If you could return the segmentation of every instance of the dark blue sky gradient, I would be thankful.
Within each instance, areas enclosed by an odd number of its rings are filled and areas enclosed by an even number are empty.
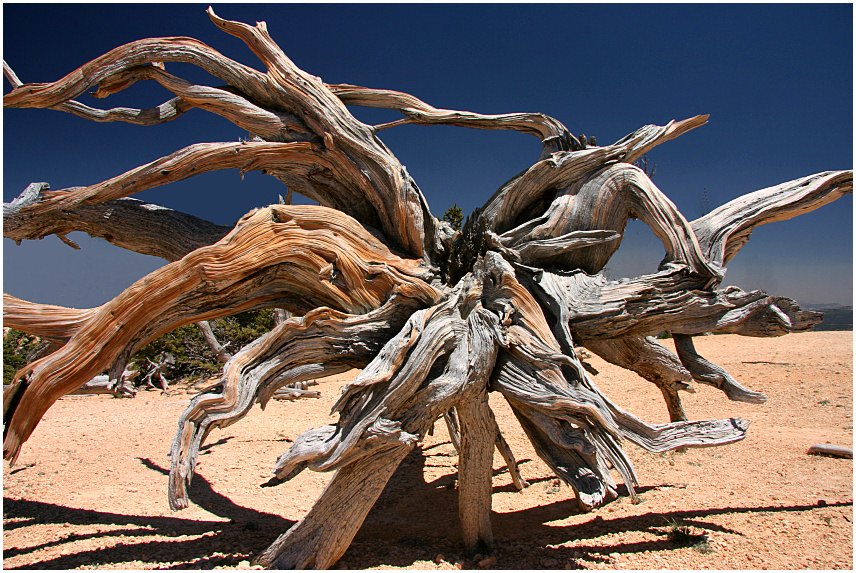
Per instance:
[[[609,144],[644,125],[710,113],[710,123],[654,150],[649,157],[658,164],[654,181],[689,219],[745,193],[821,171],[852,168],[853,82],[852,5],[816,5],[507,5],[360,5],[214,4],[219,16],[246,22],[266,21],[271,35],[298,66],[330,83],[348,83],[406,91],[435,106],[489,113],[542,112],[561,120],[573,133],[596,134],[600,145]],[[195,109],[174,121],[155,127],[94,123],[57,111],[4,109],[3,201],[11,201],[30,181],[48,181],[54,189],[96,183],[198,141],[236,141],[247,134],[217,116]],[[204,13],[207,4],[91,4],[85,5],[3,4],[3,57],[24,82],[51,82],[120,44],[146,37],[191,35],[241,63],[260,69],[260,63],[242,42],[217,30]],[[811,214],[760,228],[729,267],[726,282],[808,302],[852,303],[852,200],[849,196]],[[404,126],[382,131],[379,135],[408,168],[438,217],[455,201],[467,213],[481,205],[502,183],[535,161],[541,148],[536,138],[512,132],[480,131],[449,127]],[[3,290],[27,300],[81,307],[101,304],[164,261],[128,252],[75,232],[84,251],[73,251],[52,237],[18,246],[4,238]],[[229,169],[147,191],[136,197],[229,225],[250,209],[274,202],[285,187],[273,178]],[[655,271],[664,250],[646,227],[633,222],[607,271],[615,278]],[[152,107],[172,96],[151,81],[102,101],[83,94],[78,100],[96,107]],[[167,64],[168,71],[192,81],[219,86],[222,82],[189,65]],[[353,108],[361,120],[375,124],[401,117],[393,112]]]

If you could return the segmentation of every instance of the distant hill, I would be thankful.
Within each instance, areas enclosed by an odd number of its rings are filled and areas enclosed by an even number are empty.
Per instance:
[[[824,313],[823,321],[812,329],[815,331],[826,331],[849,330],[853,330],[853,307],[836,304],[811,304],[802,307],[811,310]]]

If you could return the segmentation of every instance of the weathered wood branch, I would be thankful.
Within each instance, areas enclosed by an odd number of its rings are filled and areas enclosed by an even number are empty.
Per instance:
[[[143,109],[120,107],[105,109],[94,108],[74,100],[69,100],[51,108],[73,114],[84,119],[99,122],[121,122],[145,126],[155,125],[171,121],[179,117],[195,106],[176,96],[155,107]]]
[[[119,397],[132,397],[136,392],[134,388],[130,385],[129,380],[139,373],[138,372],[126,370],[118,380],[111,381],[109,375],[100,375],[96,376],[91,380],[79,388],[69,393],[71,395],[108,394]]]
[[[167,84],[190,103],[207,105],[237,121],[251,121],[240,116],[259,116],[256,126],[269,136],[278,136],[268,129],[278,130],[272,109],[281,109],[301,117],[318,142],[323,141],[332,160],[325,168],[336,175],[325,180],[350,180],[351,184],[337,185],[335,189],[324,189],[326,197],[321,203],[347,212],[363,223],[383,230],[392,244],[420,258],[442,250],[441,237],[437,237],[438,223],[428,210],[427,203],[418,188],[392,153],[375,137],[371,128],[356,120],[320,79],[297,68],[271,40],[263,22],[254,27],[221,19],[209,9],[211,20],[223,30],[244,40],[269,69],[263,74],[230,60],[199,41],[188,38],[166,38],[142,40],[124,45],[82,66],[58,81],[47,84],[23,84],[4,96],[4,107],[54,107],[75,97],[93,85],[106,83],[102,95],[125,87],[139,72]],[[193,87],[174,79],[153,63],[172,62],[191,62],[225,81],[239,96],[214,88]],[[116,197],[99,196],[98,200],[127,196],[146,187],[124,191]],[[287,172],[293,176],[287,165],[267,169]],[[240,169],[252,159],[245,156]]]
[[[700,279],[679,266],[655,274],[609,282],[601,275],[589,275],[583,272],[563,273],[540,272],[526,281],[534,293],[561,325],[568,324],[568,332],[584,346],[587,340],[635,336],[653,336],[665,330],[672,333],[695,335],[707,332],[723,332],[754,336],[775,336],[808,329],[823,318],[819,313],[803,310],[793,301],[784,297],[771,297],[760,291],[745,292],[734,286],[719,290],[701,290]]]
[[[749,239],[753,229],[762,224],[789,219],[832,202],[846,194],[852,194],[853,184],[852,170],[819,173],[756,191],[738,198],[693,221],[691,225],[709,260],[716,264],[725,265]]]
[[[147,65],[128,68],[115,75],[102,80],[94,94],[95,98],[105,98],[126,88],[138,81],[153,80],[188,104],[216,114],[230,121],[237,126],[268,141],[293,141],[295,133],[306,133],[305,128],[297,121],[287,121],[285,117],[254,104],[234,90],[192,84],[168,72],[158,66]]]
[[[126,362],[135,351],[150,340],[183,324],[265,306],[281,306],[301,313],[323,305],[346,312],[364,313],[379,307],[394,293],[426,302],[436,299],[437,291],[422,280],[428,276],[416,261],[401,259],[346,215],[321,207],[293,207],[276,205],[249,213],[221,242],[198,250],[150,274],[95,311],[62,349],[28,366],[30,374],[15,383],[14,393],[24,399],[4,412],[5,428],[4,450],[12,460],[47,408],[60,396],[76,388],[104,370]]]
[[[502,234],[499,239],[504,246],[519,250],[523,263],[542,267],[569,270],[581,269],[590,273],[600,272],[619,245],[619,240],[628,219],[637,218],[649,225],[656,236],[662,241],[666,251],[665,262],[686,265],[691,271],[704,277],[721,279],[721,271],[706,259],[689,224],[671,201],[653,183],[642,170],[635,166],[619,162],[588,171],[586,176],[557,191],[545,212]],[[541,241],[562,238],[584,237],[583,232],[588,232],[593,240],[583,249],[557,249],[552,252],[536,251],[538,256],[527,256],[526,248]]]
[[[226,345],[221,344],[217,339],[208,321],[199,321],[195,323],[199,329],[206,343],[216,356],[218,361],[225,364],[233,356],[227,351],[226,347],[229,343],[227,341]]]
[[[3,298],[3,325],[62,344],[70,338],[99,311],[99,307],[88,309],[79,309],[29,302],[4,293]]]
[[[3,106],[53,108],[96,121],[125,121],[147,125],[172,120],[193,106],[219,114],[256,136],[249,142],[195,144],[96,185],[51,192],[35,183],[4,209],[4,235],[18,240],[55,234],[70,245],[67,232],[82,230],[123,247],[175,261],[143,278],[100,308],[79,310],[35,304],[4,295],[4,322],[65,344],[24,368],[4,395],[4,456],[13,461],[49,405],[107,369],[107,380],[118,380],[130,354],[151,339],[182,324],[267,306],[297,313],[229,359],[219,383],[196,396],[182,416],[171,453],[170,504],[184,508],[199,448],[211,429],[238,422],[256,402],[263,407],[279,390],[352,368],[363,369],[336,402],[337,423],[305,431],[276,462],[271,486],[287,481],[305,469],[338,472],[311,511],[258,558],[257,563],[279,568],[330,567],[345,550],[399,462],[443,415],[460,417],[449,431],[459,450],[459,503],[464,541],[470,548],[491,546],[490,502],[493,447],[500,448],[516,486],[524,484],[489,407],[487,391],[498,391],[507,400],[540,457],[575,490],[580,508],[591,509],[618,495],[613,469],[635,497],[636,476],[622,445],[626,439],[652,451],[726,444],[744,438],[748,424],[738,418],[687,422],[677,393],[692,379],[721,388],[730,399],[759,402],[764,399],[694,352],[691,336],[713,331],[772,337],[809,328],[821,318],[786,298],[718,286],[728,263],[756,226],[812,210],[852,191],[852,171],[820,173],[741,197],[691,223],[633,162],[657,145],[706,123],[707,115],[640,129],[611,145],[587,147],[556,120],[540,113],[489,115],[435,108],[406,93],[326,83],[296,66],[273,41],[263,21],[254,26],[222,19],[208,8],[214,25],[245,42],[266,67],[263,73],[241,65],[191,38],[155,38],[131,43],[106,53],[51,84],[23,84],[4,61],[4,72],[13,87]],[[480,129],[511,129],[538,136],[545,149],[533,165],[501,187],[458,233],[432,216],[421,190],[376,133],[406,123],[458,125]],[[128,199],[131,194],[205,172],[229,168],[265,171],[322,207],[273,206],[249,213],[231,230]],[[615,405],[594,385],[577,353],[579,344],[658,385],[666,399],[672,423],[652,426]],[[666,255],[656,273],[611,282],[599,274],[618,247],[629,218],[642,219],[662,242]],[[72,99],[96,85],[98,97],[107,97],[141,80],[154,80],[178,97],[155,108],[95,110]],[[219,87],[197,86],[166,72],[163,62],[191,62],[227,83]],[[347,110],[349,104],[400,110],[404,119],[379,126],[363,125]],[[677,356],[647,336],[663,331],[674,334]]]
[[[502,456],[511,477],[512,483],[517,490],[521,491],[530,485],[523,477],[522,479],[516,459],[510,447],[504,438],[500,429],[494,418],[494,432],[496,437],[495,444],[497,450]],[[443,414],[451,442],[456,451],[460,454],[461,450],[461,434],[460,425],[456,408]]]
[[[40,214],[52,211],[68,209],[81,204],[90,204],[119,199],[155,187],[184,179],[210,171],[234,168],[243,171],[274,169],[309,169],[321,159],[320,150],[308,143],[227,142],[193,144],[166,156],[105,181],[90,186],[41,192],[42,200],[28,204],[21,209],[26,214]]]
[[[853,449],[827,443],[825,444],[816,444],[811,446],[806,453],[810,455],[823,455],[827,456],[851,459],[853,458]]]
[[[318,308],[301,317],[293,317],[242,349],[225,365],[218,390],[195,396],[179,421],[179,428],[171,450],[170,505],[175,509],[187,506],[186,488],[192,477],[199,448],[211,429],[231,425],[247,414],[254,403],[258,402],[263,408],[279,388],[294,383],[328,376],[367,365],[384,344],[401,325],[407,308],[414,303],[394,297],[380,308],[365,315],[349,315],[326,308]]]
[[[605,360],[633,372],[656,385],[663,395],[669,413],[670,421],[675,422],[687,420],[678,391],[694,392],[693,388],[688,384],[693,378],[692,374],[686,369],[677,356],[650,337],[622,337],[606,339],[590,339],[585,342],[585,347]]]
[[[374,134],[374,130],[353,117],[339,98],[334,95],[320,79],[298,68],[269,36],[265,22],[252,26],[219,18],[210,7],[208,12],[212,22],[226,32],[241,39],[267,67],[267,79],[277,87],[280,104],[293,111],[299,110],[308,127],[325,141],[325,147],[341,150],[341,162],[365,173],[372,185],[363,189],[365,200],[375,207],[380,228],[395,245],[418,257],[428,257],[442,250],[437,221],[430,213],[424,196],[398,160]],[[364,223],[374,224],[363,219],[357,219]]]
[[[279,570],[308,569],[329,569],[344,554],[374,503],[382,492],[398,465],[412,448],[413,443],[394,443],[375,449],[373,455],[360,458],[338,471],[307,515],[276,540],[260,555],[252,563]]]
[[[279,401],[293,401],[306,398],[321,398],[321,392],[309,389],[310,386],[318,385],[317,381],[314,380],[292,383],[277,389],[272,396],[271,399]]]
[[[17,75],[7,63],[4,58],[3,63],[3,71],[4,75],[11,84],[14,89],[22,85],[23,83],[18,77]]]
[[[480,114],[471,112],[436,108],[409,94],[391,90],[375,89],[345,84],[327,84],[328,88],[346,104],[367,107],[391,109],[400,111],[406,119],[374,127],[378,130],[406,123],[428,125],[449,125],[479,129],[494,130],[512,130],[534,135],[542,141],[545,155],[553,152],[579,149],[583,147],[579,140],[568,131],[562,123],[551,117],[538,113],[495,114],[491,115]]]
[[[130,198],[111,200],[89,205],[81,204],[62,210],[62,216],[57,217],[55,212],[37,213],[27,210],[27,206],[39,204],[49,187],[47,183],[32,183],[14,202],[4,204],[3,228],[4,236],[19,243],[23,240],[39,239],[52,234],[60,236],[77,231],[86,232],[91,236],[104,239],[116,246],[142,254],[160,257],[169,261],[175,261],[198,248],[212,244],[224,237],[232,229],[172,209]]]
[[[84,385],[69,393],[69,395],[88,395],[109,394],[118,397],[133,397],[137,391],[131,385],[127,384],[128,379],[139,373],[136,371],[125,371],[118,384],[113,384],[107,375],[98,375]],[[4,385],[3,389],[4,393],[9,389],[9,385]]]
[[[481,388],[473,399],[460,401],[457,408],[461,431],[458,470],[459,516],[461,523],[463,543],[471,551],[490,549],[493,545],[493,536],[490,518],[492,481],[493,453],[496,440],[496,424],[488,404],[486,388]]]
[[[495,255],[488,253],[487,261],[502,288],[497,300],[507,301],[505,309],[515,309],[501,321],[508,324],[490,385],[505,396],[539,455],[554,471],[574,489],[581,508],[588,509],[600,505],[618,494],[609,472],[610,468],[616,469],[632,494],[636,478],[630,462],[620,447],[619,440],[624,437],[650,450],[670,449],[725,443],[744,438],[746,425],[738,420],[707,422],[682,422],[658,426],[648,425],[618,408],[597,390],[576,357],[562,354],[558,341],[554,338],[537,302],[515,278],[510,266]]]
[[[48,83],[25,83],[16,87],[3,98],[4,107],[23,108],[50,108],[71,100],[92,87],[125,70],[148,64],[168,62],[181,62],[193,64],[258,100],[270,104],[276,103],[269,95],[267,76],[251,68],[233,61],[198,40],[184,37],[142,39],[120,46],[94,59],[56,81]]]
[[[764,403],[767,398],[763,393],[752,391],[739,384],[725,369],[701,357],[696,351],[691,336],[683,334],[674,334],[674,341],[677,353],[684,366],[691,372],[693,379],[718,388],[724,392],[729,399],[737,401],[752,403]]]
[[[551,191],[569,186],[611,163],[618,161],[630,164],[656,146],[706,123],[708,115],[701,115],[678,122],[673,121],[665,126],[648,125],[626,136],[611,146],[590,148],[580,151],[554,153],[549,158],[539,161],[527,170],[509,181],[497,191],[481,210],[480,217],[486,220],[488,226],[500,234],[519,224],[538,215],[537,207]]]

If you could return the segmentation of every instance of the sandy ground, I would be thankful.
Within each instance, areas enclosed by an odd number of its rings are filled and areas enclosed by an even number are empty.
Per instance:
[[[853,460],[806,455],[807,447],[823,441],[852,448],[853,424],[852,332],[817,332],[766,340],[719,335],[695,339],[698,352],[728,369],[740,382],[769,396],[762,406],[729,402],[718,390],[697,384],[697,394],[684,394],[685,411],[694,419],[740,416],[752,422],[745,441],[722,447],[653,455],[627,444],[639,477],[640,504],[623,497],[591,513],[578,513],[572,491],[558,481],[536,455],[499,395],[490,400],[530,487],[516,492],[498,454],[495,458],[493,520],[496,549],[492,559],[465,557],[461,549],[455,486],[457,457],[442,424],[400,467],[337,567],[349,569],[388,568],[439,569],[468,568],[537,569],[853,569]],[[321,384],[322,399],[271,405],[210,436],[191,489],[191,508],[172,513],[166,500],[168,450],[188,393],[141,392],[133,401],[99,396],[64,397],[48,412],[12,468],[4,464],[3,568],[73,569],[248,568],[250,559],[307,512],[331,476],[308,472],[279,487],[261,488],[275,460],[303,430],[328,422],[327,413],[341,386],[357,374],[353,372]],[[669,421],[658,389],[633,375],[594,358],[597,385],[619,404],[652,423]],[[692,534],[705,536],[706,543],[683,543],[669,537],[670,523],[686,525]]]

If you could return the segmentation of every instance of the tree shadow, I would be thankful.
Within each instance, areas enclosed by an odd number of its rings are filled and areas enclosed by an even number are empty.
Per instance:
[[[669,522],[678,522],[704,530],[743,535],[742,531],[718,525],[704,519],[715,515],[778,512],[804,512],[826,507],[851,507],[853,501],[782,506],[726,506],[697,510],[650,512],[631,516],[606,519],[596,513],[585,523],[558,525],[553,523],[581,513],[573,495],[555,502],[508,513],[492,513],[496,567],[515,569],[540,568],[539,558],[551,558],[571,567],[586,569],[593,563],[611,563],[611,553],[627,554],[673,550],[680,546],[666,536]],[[368,516],[351,546],[341,559],[349,569],[381,566],[410,567],[420,560],[432,560],[441,553],[448,562],[461,562],[468,568],[478,568],[477,562],[467,559],[461,542],[455,472],[430,481],[424,479],[424,469],[434,455],[417,447],[402,462]],[[660,539],[604,546],[596,543],[579,544],[610,533],[635,531],[658,534]],[[671,484],[636,487],[637,493],[676,486]],[[530,488],[535,483],[553,481],[553,476],[530,480]],[[523,555],[513,546],[532,542]],[[494,488],[494,492],[516,490],[509,484]],[[574,547],[562,547],[570,541],[574,541]],[[508,470],[495,470],[496,475]]]
[[[57,540],[22,548],[4,547],[4,558],[27,554],[48,548],[82,540],[154,535],[176,538],[168,541],[156,540],[129,541],[125,539],[113,546],[80,551],[23,565],[18,569],[70,569],[81,566],[139,561],[156,564],[169,564],[166,568],[200,568],[207,569],[219,566],[235,566],[261,552],[278,536],[292,526],[294,522],[278,516],[238,505],[212,488],[210,483],[201,476],[196,474],[188,490],[190,500],[206,510],[229,521],[199,520],[170,517],[123,514],[73,508],[60,505],[27,500],[4,498],[3,511],[6,531],[37,524],[58,524],[118,526],[115,530],[92,533],[67,535]],[[168,471],[148,459],[138,458],[146,468],[167,475]],[[181,539],[185,536],[202,536],[195,539]]]
[[[173,517],[134,515],[86,510],[35,501],[4,498],[3,511],[6,531],[42,523],[115,526],[112,531],[69,535],[57,540],[23,548],[4,548],[4,558],[18,556],[75,541],[135,536],[160,535],[171,540],[124,540],[110,547],[87,549],[17,567],[21,569],[70,569],[82,566],[140,561],[176,569],[208,569],[220,566],[234,566],[257,555],[295,523],[276,515],[241,506],[215,491],[204,477],[196,475],[188,491],[191,501],[225,521],[203,521]],[[731,529],[706,521],[706,517],[732,513],[803,512],[825,507],[852,506],[852,501],[783,506],[730,506],[697,510],[656,512],[606,519],[596,514],[586,523],[559,525],[553,523],[579,513],[575,498],[571,497],[528,509],[492,515],[497,567],[518,569],[541,568],[540,559],[547,557],[583,570],[593,563],[609,564],[608,554],[671,551],[678,546],[663,533],[669,521],[679,522],[705,530],[744,535],[739,529]],[[379,498],[342,560],[349,568],[385,566],[411,567],[419,560],[433,560],[439,552],[449,561],[476,568],[478,563],[464,558],[458,514],[455,470],[429,482],[424,479],[425,466],[448,454],[429,453],[417,447],[404,459]],[[659,539],[605,546],[586,542],[610,533],[635,531],[661,534]],[[168,471],[148,459],[138,458],[147,469],[167,475]],[[642,492],[671,485],[639,487]],[[552,481],[550,476],[529,482]],[[574,540],[574,547],[561,546]],[[505,491],[505,485],[493,490]]]

